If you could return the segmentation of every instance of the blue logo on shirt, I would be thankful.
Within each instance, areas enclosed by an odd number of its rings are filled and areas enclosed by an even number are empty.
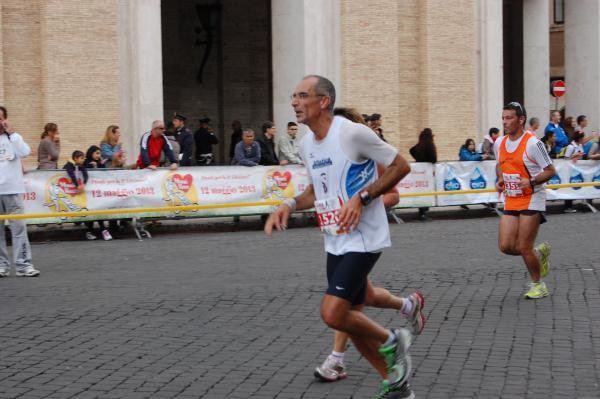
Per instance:
[[[372,160],[368,160],[370,161],[360,164],[352,164],[348,170],[346,177],[346,191],[348,198],[352,198],[354,194],[364,188],[368,182],[370,182],[375,175],[375,162]]]
[[[314,161],[312,165],[312,169],[316,169],[325,167],[333,165],[332,164],[332,160],[329,158],[325,158],[327,159],[319,159]]]

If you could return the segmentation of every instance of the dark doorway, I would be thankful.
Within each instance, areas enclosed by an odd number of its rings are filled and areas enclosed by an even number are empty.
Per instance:
[[[260,127],[265,120],[272,119],[272,90],[270,0],[163,0],[161,4],[162,10],[162,32],[164,113],[167,124],[176,111],[188,117],[187,126],[194,132],[199,126],[199,119],[210,117],[210,126],[221,142],[214,149],[218,164],[228,163],[231,122],[236,119],[241,121],[243,127],[251,127],[260,135]]]
[[[523,75],[524,71],[523,64],[523,0],[503,0],[503,50],[504,78],[504,102],[505,104],[511,101],[517,101],[523,104],[524,98],[524,86]]]

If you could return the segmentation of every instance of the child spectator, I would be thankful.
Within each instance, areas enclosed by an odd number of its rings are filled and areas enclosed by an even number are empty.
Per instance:
[[[87,151],[85,160],[84,167],[88,169],[105,169],[108,159],[103,159],[101,156],[101,148],[92,144]],[[106,226],[106,222],[102,220],[97,220],[103,239],[107,241],[112,239],[112,236]],[[93,240],[97,239],[97,237],[93,232],[94,221],[89,221],[84,223],[87,226],[86,239]],[[116,220],[110,222],[112,228],[116,228]]]
[[[84,166],[89,169],[100,168],[106,168],[106,164],[109,159],[102,159],[101,154],[101,148],[95,145],[91,145],[87,150],[85,159]]]
[[[72,153],[72,158],[63,167],[71,179],[72,183],[76,186],[78,191],[80,192],[83,190],[84,186],[88,179],[87,169],[84,164],[85,160],[85,154],[81,151],[77,150]]]

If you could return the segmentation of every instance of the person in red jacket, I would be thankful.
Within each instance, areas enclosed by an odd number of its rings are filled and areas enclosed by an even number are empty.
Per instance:
[[[160,120],[155,120],[152,124],[151,130],[143,135],[140,142],[140,154],[137,161],[137,167],[141,169],[145,168],[154,169],[160,166],[161,155],[164,151],[166,157],[171,163],[171,169],[176,169],[178,161],[175,156],[171,145],[168,141],[164,134],[165,128],[164,122]]]

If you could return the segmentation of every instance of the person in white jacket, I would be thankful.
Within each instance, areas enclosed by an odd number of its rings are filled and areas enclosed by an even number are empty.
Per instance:
[[[0,113],[0,214],[19,214],[24,213],[24,208],[22,196],[25,192],[25,188],[22,163],[22,159],[29,155],[31,150],[20,135],[12,130],[4,112]],[[15,268],[15,275],[19,277],[35,277],[41,273],[33,267],[30,245],[27,234],[27,228],[24,220],[10,220],[9,223],[12,236],[12,244],[13,260]],[[0,278],[9,276],[10,271],[10,263],[5,236],[4,224],[8,222],[3,221],[0,231]]]

